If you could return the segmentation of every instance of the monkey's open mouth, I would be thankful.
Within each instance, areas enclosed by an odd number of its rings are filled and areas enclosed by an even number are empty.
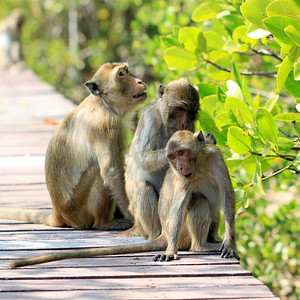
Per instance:
[[[147,95],[145,94],[147,93],[143,92],[138,94],[133,96],[133,98],[137,99],[137,98]]]
[[[190,173],[188,174],[183,176],[188,179],[191,177],[192,173]]]

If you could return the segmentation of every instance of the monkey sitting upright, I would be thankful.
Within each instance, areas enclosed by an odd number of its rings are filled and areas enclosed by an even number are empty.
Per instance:
[[[166,86],[160,85],[158,89],[158,96],[157,100],[143,110],[133,139],[129,151],[125,175],[125,185],[130,204],[129,208],[135,219],[134,226],[126,232],[122,233],[121,236],[143,236],[148,238],[148,240],[152,240],[159,236],[161,229],[158,213],[158,200],[159,194],[168,166],[168,161],[166,156],[165,147],[172,134],[178,130],[187,129],[193,131],[199,108],[199,95],[197,89],[189,82],[187,78],[181,78],[168,83]]]
[[[11,219],[44,224],[56,227],[65,226],[81,229],[125,229],[131,226],[132,216],[128,210],[129,202],[125,192],[124,173],[124,153],[127,143],[127,135],[136,111],[137,106],[147,98],[145,91],[147,87],[141,80],[132,76],[129,71],[127,63],[106,63],[101,66],[90,81],[85,82],[91,93],[74,111],[67,115],[55,132],[49,144],[46,155],[45,169],[46,181],[53,207],[51,212],[44,210],[0,208],[0,218]],[[124,215],[130,222],[113,220],[114,206],[114,200]]]
[[[154,240],[144,244],[139,244],[70,251],[56,253],[13,261],[11,267],[18,267],[71,258],[79,258],[96,256],[166,250],[165,254],[155,256],[153,260],[168,261],[177,258],[178,249],[189,249],[194,252],[204,250],[208,240],[212,242],[219,240],[218,232],[219,228],[221,202],[223,206],[225,219],[225,238],[220,249],[222,258],[234,257],[239,259],[236,249],[235,234],[235,197],[228,170],[220,150],[215,144],[215,137],[209,133],[204,137],[201,131],[195,134],[185,130],[174,133],[167,144],[166,149],[167,157],[171,166],[168,170],[161,189],[158,205],[158,210],[162,231],[159,237]]]

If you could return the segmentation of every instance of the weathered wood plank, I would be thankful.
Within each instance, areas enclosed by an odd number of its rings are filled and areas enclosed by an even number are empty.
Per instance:
[[[139,288],[163,288],[167,289],[174,288],[174,286],[180,286],[182,282],[182,278],[176,277],[171,278],[139,278],[139,281],[125,278],[117,279],[119,280],[106,278],[102,279],[91,279],[85,280],[81,279],[65,280],[67,279],[37,280],[6,280],[0,282],[0,292],[9,291],[40,291],[44,290],[51,291],[58,291],[62,290],[69,291],[73,291],[79,288],[82,290],[90,290],[94,289],[98,290],[103,289],[112,289],[114,290]],[[200,289],[206,287],[215,287],[217,281],[218,286],[223,286],[229,289],[233,286],[240,286],[242,285],[259,287],[263,285],[260,281],[251,276],[241,276],[229,277],[223,276],[225,277],[189,277],[189,286]]]
[[[179,252],[180,259],[178,260],[167,262],[153,262],[152,259],[158,252],[152,252],[147,252],[145,256],[144,253],[135,253],[130,256],[125,254],[121,255],[114,255],[89,258],[75,259],[63,260],[59,262],[48,263],[39,265],[38,267],[44,269],[60,267],[61,268],[74,268],[83,267],[87,268],[100,267],[105,267],[112,266],[110,267],[127,266],[153,266],[153,265],[157,266],[161,265],[164,266],[175,265],[179,266],[194,265],[235,265],[239,264],[237,260],[233,259],[229,259],[221,258],[220,255],[213,255],[189,253],[182,254]],[[11,259],[0,259],[0,269],[7,269],[9,264],[12,260]],[[0,257],[2,258],[3,256],[1,252],[0,251]],[[27,256],[32,256],[32,254],[28,253]],[[27,268],[35,268],[30,266]],[[35,253],[36,256],[39,253]],[[59,251],[55,251],[54,253]],[[47,252],[50,253],[51,251]]]
[[[4,280],[13,279],[33,279],[37,278],[44,279],[56,279],[61,278],[65,279],[92,278],[133,278],[156,277],[179,277],[224,276],[228,276],[245,275],[250,276],[252,273],[244,269],[239,265],[235,264],[221,265],[178,265],[177,262],[173,263],[153,263],[149,265],[123,266],[108,267],[104,266],[99,267],[95,266],[83,267],[82,266],[67,268],[61,268],[58,262],[48,262],[48,268],[41,269],[38,265],[26,268],[18,269],[11,269],[5,268],[1,270],[0,279]],[[56,267],[51,267],[51,265]]]
[[[51,299],[115,299],[184,299],[231,299],[244,298],[247,294],[247,299],[262,297],[273,297],[267,287],[263,286],[231,286],[229,290],[227,286],[218,286],[218,288],[206,287],[202,287],[200,290],[198,287],[192,288],[185,288],[181,285],[165,289],[157,287],[138,289],[129,289],[119,290],[115,289],[101,290],[93,290],[87,291],[83,290],[75,291],[51,291]],[[49,291],[43,291],[33,292],[28,292],[14,293],[14,299],[32,299],[33,297],[39,299],[49,299]],[[0,294],[2,299],[12,299],[10,293],[4,292]]]

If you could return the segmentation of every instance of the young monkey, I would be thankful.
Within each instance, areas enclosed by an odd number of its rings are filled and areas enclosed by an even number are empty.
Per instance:
[[[127,144],[127,136],[138,105],[148,97],[145,91],[147,87],[141,80],[132,76],[126,63],[106,63],[101,66],[90,81],[85,82],[91,93],[74,111],[67,115],[55,132],[49,144],[46,155],[45,170],[46,182],[53,205],[52,211],[44,210],[0,208],[0,218],[20,220],[28,222],[40,223],[56,227],[67,226],[80,229],[125,229],[131,226],[132,216],[128,209],[129,202],[125,192],[124,171],[124,154]],[[123,214],[130,222],[122,220],[113,220],[114,206],[115,201]]]
[[[89,257],[103,255],[120,254],[166,250],[164,254],[155,256],[154,260],[167,261],[178,258],[177,249],[189,249],[193,251],[205,250],[207,241],[214,242],[219,240],[218,232],[220,220],[220,210],[222,202],[225,216],[225,238],[220,249],[222,258],[234,257],[239,259],[236,249],[235,238],[235,202],[234,193],[227,168],[220,150],[215,144],[215,137],[209,133],[204,137],[201,131],[195,134],[189,131],[183,130],[173,134],[166,146],[166,152],[171,167],[167,172],[161,190],[158,206],[158,211],[162,229],[160,236],[154,240],[144,244],[97,248],[93,249],[67,251],[13,261],[10,266],[14,268],[64,259]]]

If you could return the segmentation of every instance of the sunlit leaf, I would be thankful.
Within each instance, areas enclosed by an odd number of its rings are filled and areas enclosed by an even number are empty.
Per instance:
[[[276,104],[279,97],[279,95],[276,95],[272,97],[266,102],[265,107],[270,113]]]
[[[232,120],[227,112],[220,112],[222,113],[218,113],[215,117],[215,120],[216,126],[220,129],[224,126],[231,124],[232,124],[233,121]]]
[[[298,46],[300,46],[300,34],[298,30],[292,25],[288,25],[290,26],[287,26],[284,30],[288,37]]]
[[[279,137],[278,140],[278,145],[279,151],[284,152],[288,151],[294,147],[295,143],[289,139],[284,137]]]
[[[296,98],[300,98],[300,82],[295,80],[294,79],[294,73],[295,72],[291,71],[288,76],[285,83],[285,87],[288,91],[290,93]],[[297,64],[298,66],[298,63]]]
[[[267,30],[262,22],[263,19],[267,17],[266,8],[273,0],[250,0],[246,2],[241,6],[241,11],[243,15],[249,22],[254,24],[260,28]]]
[[[227,89],[226,94],[228,97],[232,97],[237,98],[241,100],[243,100],[243,95],[242,91],[240,87],[236,82],[232,80],[227,80],[226,83],[228,90]]]
[[[243,102],[243,101],[233,97],[227,97],[225,101],[225,107],[227,111],[228,112],[232,111],[232,113],[233,113],[240,124],[247,124],[253,121],[253,116],[251,111],[245,102]]]
[[[277,88],[278,92],[282,89],[293,65],[295,61],[299,55],[299,47],[294,47],[296,48],[293,48],[289,55],[286,57],[280,65],[277,75]]]
[[[287,122],[300,122],[300,113],[281,113],[283,114],[279,114],[274,117],[275,120]]]
[[[298,60],[294,66],[294,78],[297,82],[298,81],[300,80],[300,61],[298,58]],[[300,85],[300,82],[299,83]],[[299,87],[300,89],[300,86]]]
[[[273,143],[273,144],[277,144],[278,132],[278,128],[276,123],[273,117],[269,111],[265,108],[262,107],[257,110],[256,120],[258,129],[260,134],[267,140]]]
[[[263,195],[265,195],[265,194],[262,183],[261,176],[262,175],[261,170],[261,165],[259,161],[257,159],[256,162],[256,169],[252,179],[253,187],[256,191]]]
[[[277,38],[281,40],[283,43],[287,44],[296,45],[296,43],[288,36],[284,30],[288,26],[292,25],[298,30],[300,30],[300,22],[299,22],[293,18],[285,16],[279,16],[278,15],[274,16],[268,17],[263,20],[263,23],[267,29],[268,30]]]
[[[272,2],[267,6],[266,11],[269,16],[276,15],[281,15],[286,16],[293,17],[296,19],[300,18],[299,17],[299,12],[297,13],[299,10],[299,6],[297,5],[295,0],[277,0]]]
[[[243,131],[240,127],[233,126],[229,128],[227,136],[227,141],[230,148],[235,152],[239,154],[244,154],[248,153],[251,148],[251,141],[249,136],[247,132]]]
[[[169,67],[180,70],[187,70],[195,67],[198,61],[197,56],[193,53],[186,51],[186,50],[179,47],[174,46],[169,48],[164,52],[164,58]]]
[[[200,22],[213,18],[218,12],[222,10],[222,6],[214,1],[206,1],[208,2],[204,2],[198,6],[192,15],[192,20],[195,22]]]
[[[178,37],[179,42],[184,44],[185,49],[190,52],[195,52],[198,46],[198,38],[201,31],[198,28],[194,27],[184,27],[180,29]]]

